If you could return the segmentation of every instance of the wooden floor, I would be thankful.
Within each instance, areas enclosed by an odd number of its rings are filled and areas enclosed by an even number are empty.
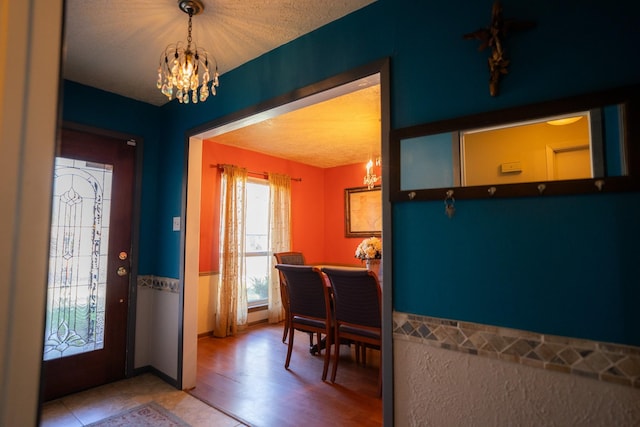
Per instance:
[[[355,363],[352,352],[348,346],[341,346],[341,356],[335,384],[321,379],[324,357],[310,355],[308,334],[296,332],[293,352],[289,369],[284,369],[287,347],[282,341],[282,325],[265,325],[251,326],[236,337],[222,338],[207,337],[198,339],[197,385],[189,393],[203,401],[253,426],[300,426],[309,427],[330,425],[343,426],[382,426],[382,401],[377,395],[377,381],[380,358],[377,350],[367,350],[367,366]]]

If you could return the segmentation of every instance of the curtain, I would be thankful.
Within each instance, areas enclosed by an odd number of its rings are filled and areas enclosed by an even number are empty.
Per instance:
[[[246,211],[245,197],[246,193],[247,169],[224,164],[222,173],[221,186],[220,243],[220,273],[215,311],[214,337],[223,337],[236,334],[238,327],[246,324],[247,318],[247,299],[245,273],[245,233]]]
[[[286,175],[269,173],[270,201],[269,224],[270,224],[269,247],[269,252],[272,253],[289,251],[291,247],[291,210],[290,206],[291,194],[291,178]],[[276,323],[284,320],[284,311],[281,299],[280,289],[279,276],[275,268],[275,257],[271,256],[270,259],[269,279],[268,316],[269,323]]]

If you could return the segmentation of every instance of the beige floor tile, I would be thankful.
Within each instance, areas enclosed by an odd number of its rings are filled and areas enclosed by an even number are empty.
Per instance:
[[[42,420],[40,425],[44,427],[81,427],[83,424],[59,401],[53,401],[55,402],[48,403],[43,406],[41,416]]]
[[[194,427],[208,426],[235,427],[243,424],[188,394],[175,388],[152,374],[146,374],[124,380],[61,398],[43,405],[41,416],[41,427],[77,427],[95,422],[148,402],[154,401],[170,411]]]

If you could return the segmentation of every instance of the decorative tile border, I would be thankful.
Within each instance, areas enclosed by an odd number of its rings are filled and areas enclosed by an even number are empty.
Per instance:
[[[394,339],[399,339],[423,343],[431,346],[518,363],[529,366],[588,377],[599,380],[640,388],[640,347],[630,346],[548,335],[500,327],[394,312],[393,319]]]
[[[151,275],[139,275],[137,278],[137,286],[142,287],[148,287],[154,289],[154,290],[167,291],[175,293],[180,293],[180,283],[179,279],[170,278],[158,277]]]

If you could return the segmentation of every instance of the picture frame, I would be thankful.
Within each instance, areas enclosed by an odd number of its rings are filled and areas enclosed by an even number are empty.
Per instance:
[[[381,237],[382,221],[382,195],[380,185],[373,188],[363,187],[345,188],[345,237]]]

